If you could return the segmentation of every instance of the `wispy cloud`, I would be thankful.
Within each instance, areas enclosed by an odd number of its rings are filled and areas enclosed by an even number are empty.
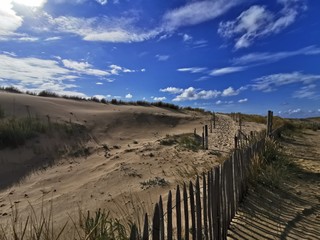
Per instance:
[[[8,55],[0,54],[0,80],[2,84],[13,84],[22,89],[27,89],[36,92],[43,90],[47,90],[57,92],[60,94],[65,94],[78,93],[69,89],[78,89],[77,85],[72,82],[84,76],[92,76],[97,77],[103,80],[109,81],[109,79],[105,79],[105,77],[118,74],[122,72],[134,72],[135,70],[128,69],[115,65],[110,65],[108,70],[101,70],[96,68],[87,62],[82,62],[66,59],[62,59],[56,56],[56,60],[35,58],[30,57],[28,58],[20,58],[12,54]],[[95,84],[100,84],[103,82],[98,82]]]
[[[93,66],[87,62],[81,62],[65,59],[63,59],[62,62],[65,67],[72,70],[75,70],[75,72],[82,74],[97,76],[107,76],[111,74],[109,72],[93,68]]]
[[[183,34],[183,36],[182,37],[184,42],[187,42],[192,40],[193,39],[192,36],[191,36],[187,34]]]
[[[233,66],[231,67],[226,67],[212,70],[210,73],[211,76],[218,76],[232,73],[237,72],[243,71],[248,67],[244,66]]]
[[[213,1],[209,0],[203,1],[193,1],[179,8],[170,11],[165,14],[163,18],[164,24],[164,28],[168,31],[172,31],[180,27],[185,26],[195,25],[206,21],[214,19],[220,16],[225,13],[233,7],[241,3],[241,0],[229,0],[231,1],[217,0]]]
[[[160,92],[164,92],[172,94],[178,94],[183,92],[184,90],[182,88],[170,87],[166,87],[168,88],[160,89]]]
[[[219,100],[215,102],[216,105],[220,105],[224,104],[229,105],[234,103],[234,101],[225,101]]]
[[[156,101],[162,101],[166,100],[166,97],[153,97],[153,100]]]
[[[201,73],[207,70],[207,68],[201,67],[191,67],[187,68],[181,68],[177,69],[177,71],[182,72],[198,73]]]
[[[320,48],[319,48],[315,46],[310,46],[294,51],[289,51],[270,53],[271,52],[252,53],[236,58],[232,59],[232,63],[239,65],[251,64],[260,63],[267,64],[265,63],[275,62],[289,57],[301,55],[319,55],[320,53]]]
[[[300,72],[293,72],[291,73],[282,73],[263,76],[254,80],[254,82],[251,86],[254,90],[258,90],[262,91],[267,92],[273,91],[277,89],[277,87],[295,83],[310,84],[316,81],[320,80],[320,75],[308,74],[304,74]]]
[[[168,55],[158,55],[154,56],[159,60],[157,61],[166,61],[171,57]]]
[[[296,0],[297,1],[285,0],[277,1],[283,6],[279,12],[275,13],[267,9],[266,6],[255,5],[243,12],[234,20],[225,22],[221,22],[219,26],[218,33],[222,36],[226,38],[235,38],[235,48],[237,49],[249,47],[256,39],[281,32],[284,29],[295,22],[300,12],[305,9],[304,1]]]
[[[239,103],[244,103],[248,101],[248,98],[246,98],[238,100]]]
[[[99,4],[104,5],[108,3],[108,0],[96,0]]]
[[[221,92],[220,92],[216,90],[207,90],[195,89],[194,87],[190,87],[186,89],[185,89],[181,92],[182,93],[178,95],[171,101],[186,101],[202,99],[210,99],[215,98],[220,95]]]
[[[302,99],[303,98],[314,99],[318,97],[319,97],[319,92],[318,95],[316,89],[317,85],[315,84],[309,84],[311,85],[304,86],[302,87],[298,90],[293,93],[293,97],[296,98]]]
[[[136,42],[141,42],[153,38],[158,35],[161,31],[160,29],[153,29],[146,31],[135,27],[135,23],[139,20],[136,16],[128,17],[119,17],[117,18],[104,16],[102,17],[82,18],[67,16],[60,16],[55,18],[47,13],[44,13],[39,21],[36,22],[33,28],[38,31],[48,31],[60,33],[71,33],[80,36],[83,40],[88,41],[117,42],[125,43]]]
[[[61,39],[61,37],[57,36],[55,37],[49,37],[44,40],[46,41],[56,41]]]

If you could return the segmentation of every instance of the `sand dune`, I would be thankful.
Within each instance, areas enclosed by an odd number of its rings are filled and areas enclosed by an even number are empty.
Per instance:
[[[202,113],[191,111],[178,111],[155,107],[101,104],[93,102],[83,102],[54,98],[44,98],[20,94],[1,93],[0,98],[1,105],[9,117],[23,117],[29,114],[43,118],[45,122],[49,116],[52,122],[71,122],[83,125],[87,129],[87,133],[71,139],[43,136],[30,140],[25,145],[15,149],[2,149],[0,159],[1,164],[0,173],[0,221],[7,221],[10,216],[12,204],[17,206],[23,215],[30,204],[36,209],[40,209],[42,204],[47,205],[51,202],[53,207],[56,221],[69,219],[68,214],[76,214],[79,206],[84,209],[90,209],[105,208],[111,210],[117,217],[123,217],[125,208],[132,209],[132,198],[144,205],[147,210],[152,208],[152,202],[159,198],[159,194],[165,194],[179,183],[187,178],[183,173],[194,174],[219,163],[220,155],[227,155],[233,148],[234,137],[239,127],[228,115],[217,114],[217,126],[209,136],[209,150],[194,151],[183,148],[176,144],[168,145],[163,145],[160,141],[169,135],[192,134],[195,128],[200,135],[204,124],[209,124],[211,116]],[[86,149],[88,153],[83,156],[57,154],[60,148],[66,148],[71,146]],[[242,130],[246,133],[263,129],[263,125],[251,123],[243,123]]]

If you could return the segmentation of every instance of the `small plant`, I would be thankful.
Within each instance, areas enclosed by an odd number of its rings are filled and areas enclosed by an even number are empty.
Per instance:
[[[107,213],[99,208],[92,217],[90,211],[88,211],[86,216],[80,215],[80,227],[84,230],[85,234],[85,238],[83,239],[90,240],[103,240],[112,239],[127,240],[128,238],[125,226],[117,219],[114,219],[109,216],[109,212]]]
[[[155,178],[147,180],[143,182],[141,182],[139,183],[143,186],[140,188],[144,189],[147,189],[154,186],[161,186],[161,187],[169,185],[169,182],[163,178],[157,177],[155,177]]]

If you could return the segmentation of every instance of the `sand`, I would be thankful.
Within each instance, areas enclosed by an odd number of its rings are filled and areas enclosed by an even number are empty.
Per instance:
[[[160,194],[166,195],[169,189],[174,189],[176,185],[193,177],[197,173],[214,166],[234,148],[234,136],[239,128],[238,124],[225,114],[217,114],[216,128],[209,135],[209,150],[194,151],[182,148],[176,145],[166,146],[159,143],[169,135],[193,133],[195,129],[201,136],[203,124],[210,124],[210,115],[192,111],[177,111],[165,108],[122,105],[108,105],[92,102],[84,102],[55,98],[48,98],[0,92],[0,103],[9,117],[37,116],[45,121],[58,122],[70,122],[80,124],[86,127],[88,133],[71,139],[65,138],[42,136],[29,141],[25,145],[15,149],[6,149],[0,150],[0,184],[0,222],[5,222],[10,219],[13,206],[18,209],[21,215],[27,214],[30,204],[37,211],[43,207],[52,206],[55,221],[59,223],[67,220],[72,216],[76,216],[79,208],[86,210],[94,210],[100,208],[110,210],[113,215],[120,218],[127,218],[127,213],[132,212],[133,206],[143,206],[139,211],[145,211],[152,212],[154,202],[158,200]],[[75,147],[86,149],[88,153],[84,156],[67,156],[58,153],[60,149],[70,149]],[[250,131],[259,131],[266,127],[260,124],[244,122],[241,130],[248,135]]]

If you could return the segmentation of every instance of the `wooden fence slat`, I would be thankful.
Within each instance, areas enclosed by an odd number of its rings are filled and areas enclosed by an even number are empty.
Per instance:
[[[192,233],[192,240],[196,240],[196,227],[195,210],[194,193],[193,185],[191,181],[190,180],[189,189],[190,201],[191,213]]]
[[[159,207],[158,203],[156,203],[153,217],[152,230],[152,240],[160,240],[160,214]]]
[[[162,196],[160,195],[159,203],[160,219],[160,239],[163,240],[165,239],[165,235],[164,220],[164,214],[163,205]]]
[[[135,224],[133,224],[131,228],[130,240],[137,240],[138,238],[138,232],[137,228]]]
[[[171,189],[169,192],[167,206],[167,238],[168,240],[172,240],[173,236],[173,232],[172,219],[172,194]]]
[[[197,240],[203,239],[202,238],[202,220],[201,203],[200,188],[199,177],[198,175],[196,182],[196,206],[197,224]]]
[[[214,202],[213,206],[214,212],[213,218],[214,228],[214,239],[218,239],[217,240],[221,239],[220,236],[220,165],[219,167],[215,167],[214,172],[214,189],[213,194],[214,192],[214,199],[213,197]]]
[[[188,205],[188,201],[187,188],[185,183],[184,182],[183,192],[184,208],[184,214],[185,222],[184,220],[185,228],[185,234],[184,238],[185,240],[189,240],[189,217],[188,210],[189,212]]]
[[[148,216],[149,215],[145,214],[144,224],[143,233],[142,240],[149,240],[149,231],[148,220]]]
[[[177,240],[181,240],[182,238],[181,220],[181,201],[180,188],[178,184],[176,192],[176,214],[177,230]]]
[[[212,213],[212,180],[212,170],[209,170],[208,173],[208,218],[209,226],[208,224],[209,235],[209,239],[212,240],[213,240],[213,230]]]
[[[205,239],[208,239],[208,215],[207,198],[207,186],[206,175],[204,171],[203,176],[203,212],[204,228],[204,233]]]

